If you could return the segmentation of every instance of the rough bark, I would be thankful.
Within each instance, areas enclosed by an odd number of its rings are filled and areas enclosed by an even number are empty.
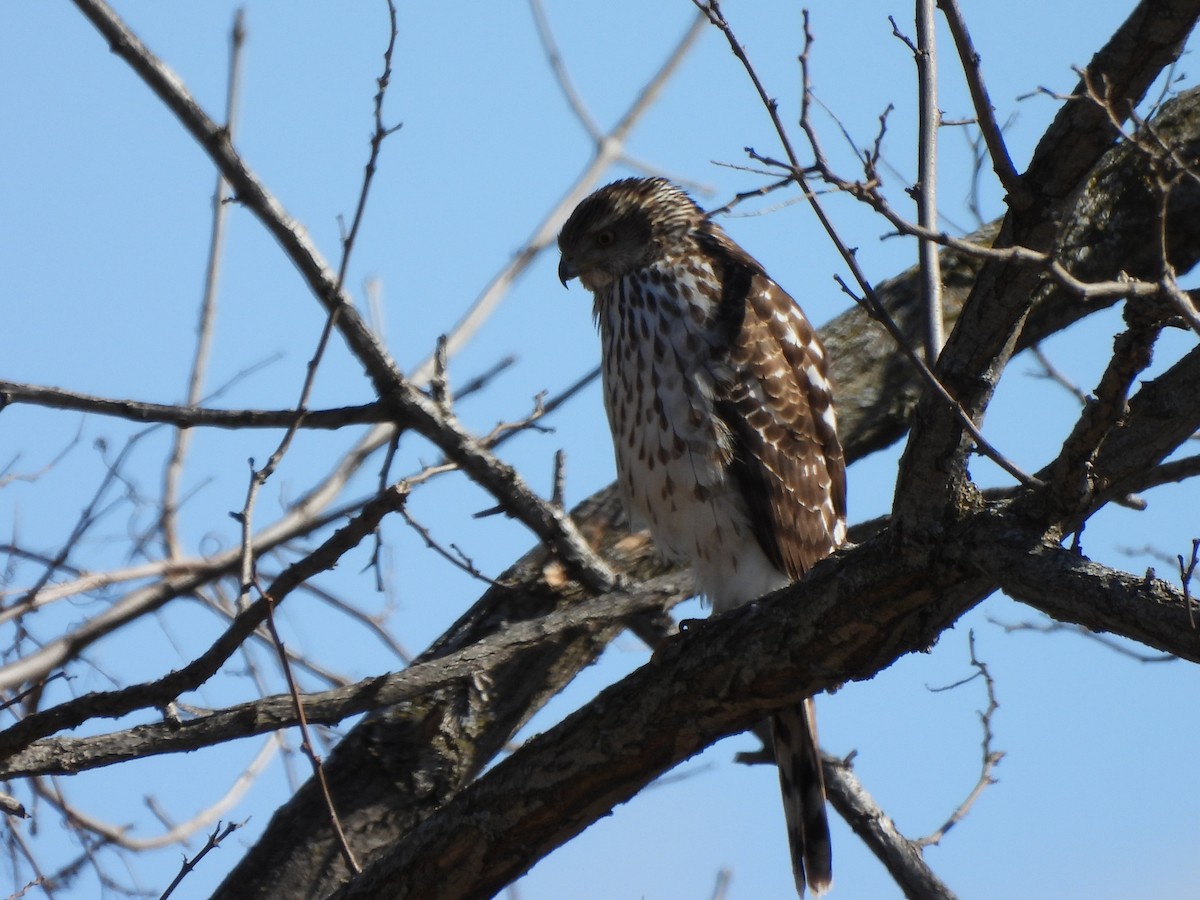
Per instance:
[[[1034,579],[1047,558],[1064,551],[1049,547],[1035,533],[1015,527],[1002,511],[989,509],[971,516],[946,552],[929,553],[927,548],[895,552],[894,536],[885,533],[818,566],[805,583],[725,618],[719,628],[702,628],[656,653],[655,661],[616,684],[558,726],[532,740],[396,844],[334,896],[338,898],[488,898],[542,857],[665,771],[721,737],[750,727],[771,709],[850,680],[867,679],[903,654],[925,650],[961,615],[993,591],[995,579],[979,574],[973,561],[985,546]],[[1164,583],[1125,584],[1127,601],[1156,606],[1161,616],[1148,643],[1197,658],[1196,640],[1188,628],[1183,595]],[[1073,567],[1080,594],[1102,595],[1119,575],[1094,564]]]

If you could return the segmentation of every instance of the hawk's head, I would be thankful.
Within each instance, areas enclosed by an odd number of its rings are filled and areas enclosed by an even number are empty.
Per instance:
[[[693,230],[706,222],[706,215],[683,190],[663,178],[631,178],[615,182],[596,191],[579,204],[563,227],[558,239],[561,256],[558,273],[563,284],[576,277],[591,292],[602,290],[619,278],[665,256],[685,242]]]

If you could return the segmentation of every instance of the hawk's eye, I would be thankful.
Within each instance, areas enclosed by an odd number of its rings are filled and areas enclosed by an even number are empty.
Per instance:
[[[613,231],[609,229],[605,229],[596,233],[594,239],[596,245],[603,248],[610,246],[615,242],[615,235]]]

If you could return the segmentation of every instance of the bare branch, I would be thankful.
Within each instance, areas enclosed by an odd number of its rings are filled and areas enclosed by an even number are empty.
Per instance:
[[[114,733],[80,738],[54,737],[33,741],[0,762],[3,778],[50,774],[68,774],[165,753],[187,752],[235,739],[271,732],[299,723],[301,711],[310,724],[335,724],[360,713],[418,700],[438,690],[484,677],[525,654],[532,654],[546,642],[606,629],[613,619],[627,619],[683,601],[690,592],[674,573],[642,582],[636,590],[614,592],[528,622],[515,624],[502,632],[444,656],[419,662],[400,672],[366,679],[355,684],[326,691],[272,696],[184,719],[138,726]],[[62,719],[65,711],[59,706],[36,715]],[[109,716],[110,711],[101,707],[95,714]]]
[[[228,185],[222,173],[218,171],[213,196],[212,219],[208,259],[197,332],[197,340],[188,387],[186,407],[197,407],[203,399],[205,377],[215,327],[217,295],[227,213]],[[186,429],[175,432],[172,450],[165,466],[161,514],[159,524],[168,557],[177,558],[182,555],[175,526],[175,517],[184,462],[192,434]],[[235,13],[230,35],[230,54],[225,113],[225,126],[231,142],[236,131],[242,55],[245,37],[245,10],[240,8]]]
[[[986,788],[995,783],[992,773],[1005,754],[992,749],[993,732],[991,726],[993,715],[999,707],[995,694],[995,684],[987,665],[976,657],[974,633],[972,629],[968,635],[971,666],[975,668],[976,673],[963,681],[945,688],[934,690],[944,690],[957,687],[976,678],[982,678],[985,684],[988,703],[986,709],[979,713],[983,734],[981,745],[981,766],[979,779],[964,800],[938,829],[929,835],[920,839],[916,843],[923,847],[939,844],[951,828],[964,819],[973,805]]]
[[[115,53],[125,59],[180,120],[227,177],[242,202],[274,236],[329,313],[328,322],[337,329],[367,371],[379,395],[400,420],[432,441],[470,476],[504,502],[507,510],[555,548],[583,582],[601,592],[612,587],[612,576],[565,517],[535,495],[511,466],[505,465],[483,449],[453,416],[447,416],[400,374],[393,360],[346,296],[338,280],[310,239],[237,155],[223,130],[217,127],[186,90],[179,78],[151,53],[102,0],[75,0],[76,4],[109,41]]]
[[[130,400],[116,400],[55,388],[0,381],[0,394],[7,403],[24,403],[46,407],[113,416],[130,421],[171,424],[182,429],[197,427],[211,427],[231,429],[286,427],[298,418],[298,410],[220,410],[150,403]],[[383,404],[377,403],[307,412],[301,427],[316,429],[333,430],[356,424],[370,424],[389,420],[389,412]]]
[[[266,610],[266,624],[272,637],[287,684],[296,719],[296,725],[300,728],[302,752],[309,761],[324,798],[329,820],[338,839],[338,848],[347,867],[356,874],[361,872],[361,867],[346,837],[323,770],[323,761],[312,742],[304,709],[304,703],[290,666],[284,643],[275,625],[274,611],[275,603],[271,596],[260,591]],[[395,20],[393,7],[392,12],[393,28]]]
[[[193,857],[184,859],[180,871],[162,893],[159,900],[165,900],[170,896],[183,880],[211,850],[215,849],[224,839],[240,828],[244,826],[245,822],[228,822],[223,829],[219,820],[203,846]]]
[[[704,17],[698,15],[655,74],[645,85],[615,126],[602,136],[584,121],[595,142],[594,157],[563,197],[545,217],[515,256],[489,283],[447,336],[447,352],[453,357],[492,313],[514,282],[553,241],[572,210],[591,190],[612,164],[625,158],[624,146],[629,135],[656,100],[703,30]],[[432,371],[433,361],[431,357],[412,371],[411,380],[418,385],[426,382]],[[550,62],[558,77],[562,60],[555,53]],[[546,21],[535,3],[535,17],[541,30]],[[570,81],[559,81],[566,93]],[[567,92],[569,103],[574,92]]]
[[[1101,645],[1121,655],[1142,663],[1178,662],[1180,657],[1170,654],[1148,654],[1132,649],[1127,642],[1112,638],[1104,634],[1094,632],[1084,626],[1068,622],[1060,622],[1049,619],[1039,622],[1027,621],[1006,623],[990,617],[988,621],[1000,627],[1007,633],[1026,631],[1043,634],[1068,633],[1085,638]]]
[[[938,230],[937,177],[937,142],[942,114],[938,105],[936,35],[933,0],[916,0],[917,46],[915,50],[919,89],[918,182],[916,187],[919,225],[930,230]],[[935,365],[944,341],[941,289],[942,282],[937,245],[922,239],[918,242],[922,282],[922,291],[926,313],[925,361],[931,367]]]
[[[937,6],[943,12],[956,47],[971,96],[978,124],[998,179],[1008,193],[1007,202],[1012,209],[1026,209],[1032,204],[1032,200],[1011,159],[989,95],[984,83],[980,57],[973,44],[964,18],[956,0],[937,0]]]

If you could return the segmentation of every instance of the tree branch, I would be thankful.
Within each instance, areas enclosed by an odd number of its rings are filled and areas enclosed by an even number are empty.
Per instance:
[[[77,6],[109,41],[114,52],[125,60],[174,114],[207,153],[233,187],[240,201],[261,221],[299,271],[315,297],[322,303],[348,346],[366,370],[380,398],[401,424],[416,429],[501,502],[511,515],[528,525],[541,539],[557,550],[579,580],[597,592],[613,588],[613,575],[590,550],[565,515],[535,495],[516,471],[490,454],[455,419],[404,378],[392,358],[346,295],[336,275],[308,236],[242,160],[229,141],[227,132],[215,124],[187,91],[178,77],[152,53],[102,0],[74,0]]]
[[[980,421],[1028,313],[1042,276],[1037,269],[1014,261],[985,264],[944,349],[938,376],[973,420]],[[1108,112],[1087,99],[1066,102],[1039,143],[1023,180],[1035,201],[1028,209],[1009,211],[994,244],[1001,248],[1019,246],[1046,253],[1055,247],[1064,206],[1116,138]],[[970,445],[958,416],[931,397],[923,402],[901,464],[894,511],[911,528],[927,528],[959,514],[970,501],[966,463]],[[1199,0],[1144,0],[1087,66],[1092,79],[1109,85],[1112,104],[1126,116],[1161,70],[1178,56],[1200,13]]]
[[[654,661],[607,690],[556,727],[536,737],[369,864],[364,874],[334,895],[339,898],[486,898],[663,772],[723,736],[749,727],[770,710],[847,681],[868,678],[903,654],[924,650],[956,619],[991,592],[995,583],[971,562],[980,546],[1003,547],[993,558],[1038,558],[1048,550],[1036,534],[1015,529],[1002,513],[987,510],[971,517],[957,538],[950,538],[943,554],[899,552],[887,533],[836,555],[814,568],[804,583],[721,617],[720,627],[702,627],[656,654]],[[1125,599],[1141,605],[1153,595],[1160,600],[1154,626],[1157,636],[1176,644],[1200,644],[1185,628],[1187,615],[1181,593],[1160,582],[1152,590],[1131,588]],[[1109,589],[1108,572],[1073,572],[1081,591],[1101,594]]]

